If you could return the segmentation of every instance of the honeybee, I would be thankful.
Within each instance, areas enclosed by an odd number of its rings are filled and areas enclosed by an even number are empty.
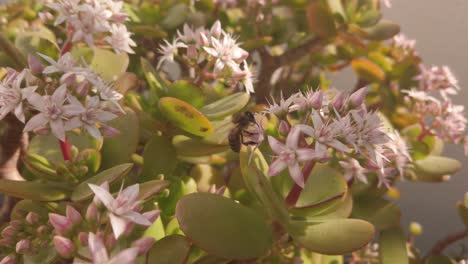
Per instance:
[[[229,134],[228,139],[230,147],[234,152],[239,152],[242,144],[248,146],[257,146],[262,142],[264,138],[263,134],[263,130],[261,126],[257,121],[253,113],[247,111],[242,113],[238,113],[232,116],[232,122],[236,125]]]

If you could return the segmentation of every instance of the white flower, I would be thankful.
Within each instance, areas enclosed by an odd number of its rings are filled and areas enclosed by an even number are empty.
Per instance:
[[[268,106],[266,111],[271,114],[273,114],[281,118],[287,114],[292,111],[290,108],[294,101],[300,94],[299,93],[295,94],[294,94],[287,99],[285,100],[282,94],[279,103],[276,102],[272,96],[272,102],[268,102]]]
[[[239,67],[235,67],[232,76],[232,80],[235,82],[241,81],[245,88],[245,89],[248,94],[256,92],[254,91],[253,82],[253,75],[246,61],[244,61],[241,65],[243,69]]]
[[[75,17],[77,12],[78,12],[78,5],[81,0],[59,0],[52,3],[47,4],[47,6],[57,11],[58,15],[55,21],[55,25],[58,25]]]
[[[25,123],[25,117],[23,107],[23,100],[27,99],[37,88],[37,86],[20,87],[25,76],[26,72],[24,69],[21,73],[15,73],[10,76],[6,76],[4,80],[0,84],[0,120],[2,120],[8,113],[12,112],[21,122]]]
[[[216,59],[215,64],[215,73],[216,73],[222,70],[227,66],[233,69],[239,64],[247,58],[249,54],[244,50],[237,45],[236,40],[232,36],[228,34],[224,34],[220,42],[217,38],[211,37],[211,43],[212,47],[204,47],[204,50],[210,55]]]
[[[112,15],[111,11],[107,9],[107,6],[103,4],[103,1],[99,0],[89,0],[89,2],[83,4],[79,7],[80,13],[80,18],[93,19],[92,23],[95,32],[104,32],[109,30],[110,26],[109,21]]]
[[[345,169],[345,175],[344,175],[347,180],[350,180],[351,178],[355,178],[362,182],[367,184],[368,183],[367,178],[365,174],[367,170],[361,166],[357,160],[353,158],[351,158],[347,161],[341,161],[338,163],[342,166],[341,167]]]
[[[64,124],[74,107],[70,105],[63,105],[66,100],[68,91],[66,85],[62,84],[51,96],[48,95],[42,96],[34,92],[28,99],[29,103],[40,113],[31,118],[25,126],[24,130],[25,132],[43,128],[44,128],[48,123],[53,134],[61,141],[65,141],[65,131]]]
[[[39,57],[40,56],[50,64],[50,66],[45,67],[43,70],[43,74],[62,73],[66,73],[71,71],[75,68],[76,64],[75,60],[70,52],[68,52],[64,54],[56,61],[50,57],[39,53]]]
[[[157,67],[158,69],[162,64],[162,63],[166,61],[173,62],[174,60],[174,55],[178,53],[178,48],[187,48],[187,45],[181,42],[176,38],[175,38],[172,43],[171,43],[166,40],[164,40],[165,44],[160,46],[159,51],[162,55],[159,60]]]
[[[102,202],[109,212],[109,217],[115,238],[118,239],[125,230],[127,224],[133,222],[140,225],[148,226],[152,224],[150,221],[141,214],[135,211],[135,208],[140,202],[136,200],[139,192],[139,184],[132,185],[120,191],[118,195],[115,199],[105,188],[92,184],[88,184],[91,189],[95,194],[98,199]]]
[[[136,43],[130,38],[131,34],[132,33],[128,32],[126,26],[121,24],[112,24],[110,30],[111,36],[105,37],[105,41],[109,43],[117,53],[124,52],[133,54],[134,52],[131,47],[131,46],[135,47]]]
[[[415,40],[409,39],[403,34],[399,34],[393,37],[393,44],[394,46],[404,50],[414,50],[416,42]]]
[[[90,98],[86,101],[86,105],[84,107],[75,97],[71,96],[68,98],[70,103],[75,106],[74,108],[76,112],[70,110],[70,114],[74,116],[65,124],[65,129],[68,130],[74,129],[80,127],[82,127],[87,130],[90,135],[98,139],[100,139],[102,136],[97,126],[98,125],[105,123],[116,118],[118,116],[104,109],[103,109],[100,101],[98,97],[96,96]]]

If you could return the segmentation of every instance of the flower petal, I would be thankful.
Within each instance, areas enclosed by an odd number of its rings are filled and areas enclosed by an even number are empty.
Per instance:
[[[125,188],[119,195],[119,197],[123,197],[129,204],[131,204],[135,202],[139,192],[139,184],[135,184]]]
[[[287,163],[280,159],[276,159],[276,160],[272,162],[269,168],[268,172],[268,176],[274,176],[278,174],[282,171],[287,167]]]
[[[302,188],[304,188],[304,180],[302,172],[298,163],[296,162],[293,163],[288,166],[290,175],[296,184]]]
[[[48,121],[44,114],[40,113],[30,119],[27,123],[24,128],[25,133],[26,132],[34,130],[38,128],[46,125]]]
[[[141,214],[134,211],[130,211],[121,216],[137,224],[146,226],[150,226],[152,223],[145,217]]]
[[[300,128],[295,126],[293,126],[288,135],[286,139],[286,146],[291,149],[297,149],[300,133]]]
[[[126,219],[122,217],[117,216],[112,213],[110,213],[109,216],[110,221],[113,231],[115,239],[117,239],[119,238],[121,234],[123,234],[129,221]]]
[[[128,248],[121,251],[113,257],[110,261],[106,262],[106,264],[133,264],[138,254],[139,249],[135,247],[131,248]]]
[[[88,184],[88,185],[93,192],[94,192],[96,197],[104,204],[104,206],[110,210],[111,210],[111,205],[114,200],[114,199],[110,193],[109,192],[109,191],[104,188],[103,187],[92,184]]]
[[[62,119],[59,119],[55,120],[50,120],[49,122],[51,129],[52,133],[60,140],[64,142],[66,137],[65,132],[64,123]]]
[[[106,263],[109,259],[107,251],[101,238],[96,235],[93,233],[89,233],[88,238],[88,245],[91,256],[92,254],[93,262],[96,263]]]
[[[270,136],[268,136],[268,140],[270,147],[276,154],[280,154],[284,149],[285,151],[285,145],[280,142],[275,138]]]

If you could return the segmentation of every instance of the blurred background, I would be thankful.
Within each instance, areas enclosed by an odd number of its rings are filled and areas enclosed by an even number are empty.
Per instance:
[[[468,109],[468,0],[391,0],[392,8],[388,9],[384,8],[384,18],[391,20],[401,25],[402,32],[410,39],[416,39],[416,49],[426,65],[448,65],[458,79],[461,89],[459,96],[455,99],[455,103],[464,105]],[[464,163],[461,171],[452,177],[450,181],[436,184],[403,182],[398,185],[401,192],[400,203],[403,215],[402,220],[403,224],[406,228],[411,221],[416,221],[423,225],[424,234],[416,238],[417,245],[424,251],[428,250],[435,242],[450,233],[462,230],[464,226],[457,214],[455,205],[458,200],[462,200],[468,189],[468,157],[464,157],[463,150],[460,146],[451,146],[447,145],[445,149],[446,156],[453,157]],[[350,75],[335,77],[335,86],[339,88],[351,87],[356,80],[349,81],[353,73],[349,70]],[[460,246],[456,245],[449,250],[458,252]],[[468,247],[468,238],[463,241]]]

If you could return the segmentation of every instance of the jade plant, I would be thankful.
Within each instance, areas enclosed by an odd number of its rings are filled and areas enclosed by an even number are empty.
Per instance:
[[[466,253],[450,254],[444,249],[468,236],[467,228],[437,241],[427,253],[419,250],[414,238],[422,232],[421,224],[401,225],[397,181],[444,182],[460,169],[462,162],[443,155],[444,143],[458,144],[468,152],[468,140],[463,106],[451,101],[461,88],[448,66],[427,65],[417,53],[415,42],[401,34],[399,25],[382,18],[382,8],[391,8],[390,1],[368,0],[335,0],[291,1],[271,0],[161,1],[75,0],[46,1],[20,0],[3,3],[0,7],[0,139],[2,150],[0,157],[0,191],[3,195],[0,223],[0,263],[350,263],[465,263]],[[357,78],[346,87],[334,87],[331,75],[340,73],[350,67]],[[468,195],[456,207],[463,223],[468,227]]]

